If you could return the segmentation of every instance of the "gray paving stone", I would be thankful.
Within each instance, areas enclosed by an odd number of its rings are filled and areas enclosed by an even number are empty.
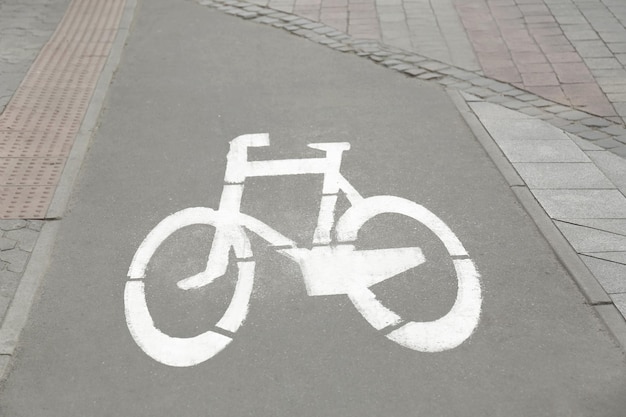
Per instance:
[[[0,273],[0,317],[4,317],[6,311],[12,300],[19,283],[22,274],[20,274],[6,270],[2,270]]]
[[[529,102],[529,104],[530,104],[536,107],[548,107],[554,104],[554,103],[551,102],[540,98]]]
[[[621,293],[626,293],[626,265],[624,265],[587,256],[582,256],[580,257],[608,294]]]
[[[622,147],[618,147],[611,149],[611,152],[624,158],[626,158],[626,146],[620,146]]]
[[[530,189],[612,189],[615,187],[594,164],[590,162],[588,163],[514,163],[513,165]]]
[[[566,107],[561,105],[553,104],[554,105],[546,106],[545,110],[550,112],[553,113],[560,113],[571,110],[569,107]]]
[[[482,99],[469,93],[462,91],[460,93],[466,102],[482,102]]]
[[[439,71],[445,69],[450,68],[450,66],[439,62],[433,61],[427,61],[429,62],[424,62],[420,64],[420,66],[430,71]]]
[[[571,134],[568,135],[572,140],[581,150],[586,151],[603,151],[604,149],[600,147],[593,144],[587,140],[582,139],[575,135]]]
[[[398,60],[394,59],[387,59],[383,61],[382,60],[382,65],[384,65],[388,67],[394,66],[395,65],[404,64],[404,63]]]
[[[512,97],[517,97],[521,95],[527,94],[527,92],[526,91],[515,88],[509,90],[502,94]]]
[[[23,250],[31,253],[39,236],[39,232],[32,230],[28,228],[23,228],[7,232],[5,235],[8,238],[17,241],[19,248]]]
[[[594,141],[594,145],[595,144],[605,149],[610,149],[618,147],[622,145],[620,142],[618,142],[612,138],[605,138],[607,139],[603,139]]]
[[[530,116],[539,116],[544,114],[544,113],[541,109],[534,107],[524,107],[526,108],[521,108],[520,111],[521,112]]]
[[[590,160],[580,148],[570,140],[541,141],[539,142],[532,141],[506,140],[499,140],[498,144],[508,159],[513,163],[534,162],[540,163],[547,162],[568,162],[572,163],[581,162],[590,162]]]
[[[17,241],[3,237],[1,237],[0,240],[0,251],[4,251],[12,249],[17,245]]]
[[[510,96],[506,95],[496,95],[492,96],[487,99],[489,103],[501,105],[503,103],[505,103],[510,101]]]
[[[582,132],[578,133],[578,136],[588,140],[597,141],[611,137],[606,133],[601,131],[593,130],[589,130],[591,131]]]
[[[537,96],[533,94],[528,93],[524,93],[519,95],[518,96],[517,94],[516,99],[527,102],[530,101],[536,100],[537,98]]]
[[[626,219],[568,219],[567,222],[576,224],[592,228],[626,236]]]
[[[626,294],[622,293],[618,293],[620,294],[611,294],[610,296],[614,303],[616,307],[620,312],[625,319],[626,317]]]
[[[626,193],[626,160],[607,151],[588,151],[587,154],[589,157],[596,165],[615,185],[622,193]]]
[[[554,219],[572,219],[593,218],[597,219],[608,218],[626,218],[626,198],[617,190],[532,190],[533,194],[537,199],[549,216]]]
[[[612,262],[625,265],[626,267],[626,251],[621,252],[597,252],[589,255],[589,256],[606,260]],[[626,279],[626,275],[624,278]]]
[[[419,75],[425,73],[425,70],[416,67],[412,67],[410,68],[403,71],[403,72],[409,75],[414,77]]]
[[[571,245],[579,253],[584,253],[626,251],[626,236],[614,234],[607,232],[582,226],[556,221],[555,223]]]
[[[501,140],[520,140],[535,141],[558,140],[566,140],[570,138],[561,130],[545,122],[535,119],[509,119],[479,118],[490,134],[497,142]]]
[[[12,272],[16,272],[19,273],[23,272],[30,254],[29,253],[16,248],[9,250],[0,252],[0,260],[7,262],[7,269]]]
[[[499,105],[487,102],[481,101],[482,102],[471,103],[470,106],[474,112],[481,120],[494,119],[530,119],[529,116],[519,112],[511,110]]]
[[[493,83],[493,81],[487,78],[483,77],[478,77],[471,80],[471,83],[476,86],[483,87],[488,86]]]
[[[514,87],[509,84],[494,80],[491,80],[491,83],[489,84],[489,88],[495,91],[501,92],[503,93],[510,90],[515,89],[515,87]]]
[[[560,112],[559,111],[558,116],[567,120],[576,121],[584,119],[589,118],[590,115],[586,113],[574,110],[568,110],[570,111]]]
[[[593,71],[599,69],[618,69],[622,68],[622,64],[618,60],[614,58],[585,58],[585,62],[588,68]]]
[[[468,82],[464,81],[460,81],[460,82],[450,85],[450,87],[455,88],[453,89],[462,90],[460,91],[466,90],[472,87],[472,85]]]
[[[530,104],[516,100],[508,100],[510,101],[503,102],[502,105],[510,109],[517,110],[519,110],[530,106]]]
[[[491,96],[495,94],[494,93],[493,91],[487,88],[475,86],[467,89],[465,90],[469,93],[478,96],[482,98],[486,98]]]
[[[549,114],[552,116],[548,121],[550,124],[554,126],[563,130],[567,127],[572,125],[576,123],[571,121],[559,118],[559,117],[552,114],[544,111],[545,114]]]
[[[579,123],[573,123],[563,127],[563,130],[565,130],[570,133],[577,134],[590,131],[589,127],[583,125]]]
[[[408,64],[402,63],[392,66],[391,68],[397,71],[401,71],[402,72],[409,69],[413,68],[414,67]]]
[[[612,123],[607,120],[600,117],[589,117],[589,118],[581,120],[580,122],[586,126],[593,127],[607,127],[612,125]]]
[[[25,227],[28,223],[24,220],[0,220],[0,229],[6,231],[18,229]]]
[[[434,80],[442,77],[440,76],[442,75],[438,74],[429,72],[428,72],[418,75],[418,78],[425,80]]]

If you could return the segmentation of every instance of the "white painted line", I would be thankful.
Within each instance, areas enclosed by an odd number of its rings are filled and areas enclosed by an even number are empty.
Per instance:
[[[353,291],[360,292],[362,288],[366,288],[381,282],[418,265],[424,262],[424,256],[419,248],[400,248],[369,250],[355,250],[353,245],[340,245],[335,247],[323,246],[314,248],[310,250],[300,248],[289,250],[300,265],[307,290],[308,295],[315,296],[346,294],[350,295]]]
[[[230,149],[227,155],[227,164],[225,174],[225,182],[230,183],[243,183],[245,179],[245,165],[247,162],[247,147],[262,147],[269,146],[269,134],[265,133],[261,133],[259,134],[252,134],[242,135],[234,139],[230,143]]]
[[[334,194],[335,195],[323,195],[321,199],[317,226],[314,233],[313,240],[313,244],[330,244],[331,240],[331,230],[335,222],[335,209],[338,195]]]
[[[239,275],[235,290],[231,302],[223,316],[215,326],[235,334],[247,316],[250,296],[252,294],[255,263],[250,261],[238,262]]]
[[[246,258],[251,256],[249,241],[242,227],[232,225],[232,216],[207,208],[198,207],[181,210],[165,218],[152,230],[140,245],[129,268],[129,277],[125,289],[125,310],[127,325],[136,343],[145,353],[161,363],[172,366],[193,366],[210,358],[219,352],[231,341],[229,337],[210,331],[188,338],[178,338],[169,336],[161,332],[154,323],[147,305],[143,281],[147,265],[158,248],[171,234],[184,227],[195,224],[205,224],[223,228],[228,244],[227,249],[233,247],[238,258]],[[233,333],[238,329],[247,316],[249,300],[252,290],[254,270],[254,262],[241,261],[237,263],[238,270],[238,281],[230,304],[216,326]],[[211,282],[215,277],[206,280],[206,271],[181,281],[185,289],[194,288],[199,281]]]
[[[281,176],[288,175],[321,174],[327,172],[327,162],[325,158],[311,158],[307,159],[298,159],[262,161],[247,161],[246,177],[252,177]]]
[[[377,215],[385,213],[396,213],[411,217],[423,224],[436,234],[445,246],[451,256],[457,256],[468,255],[463,246],[456,236],[444,222],[427,209],[420,205],[411,201],[399,197],[391,196],[376,196],[369,197],[349,208],[339,220],[336,229],[337,237],[340,242],[352,242],[357,239],[358,231],[366,221]]]
[[[146,301],[143,281],[127,281],[124,294],[125,310],[129,331],[140,348],[149,356],[163,364],[176,367],[186,367],[195,365],[205,361],[221,351],[233,340],[221,334],[211,331],[206,332],[191,338],[177,338],[166,335],[156,328],[149,311]]]
[[[451,349],[459,345],[471,335],[479,322],[482,300],[478,273],[470,259],[454,259],[454,264],[458,282],[457,298],[451,310],[443,317],[435,321],[427,322],[410,322],[385,336],[401,345],[414,350],[429,352],[436,352]],[[356,240],[359,230],[365,222],[381,213],[396,213],[411,217],[430,229],[442,242],[452,257],[468,256],[463,245],[445,223],[427,209],[411,201],[391,196],[376,196],[367,198],[349,208],[339,220],[336,229],[338,240],[348,242]],[[359,302],[354,305],[373,326],[383,324],[385,312],[375,313],[375,307],[371,307],[372,311],[366,310],[370,304]],[[382,315],[378,319],[377,314]]]
[[[337,179],[338,179],[338,184],[340,188],[346,195],[351,204],[355,204],[363,199],[360,193],[340,174]]]
[[[478,324],[481,308],[481,292],[478,273],[471,260],[455,260],[454,264],[458,279],[458,291],[455,303],[450,311],[444,316],[437,320],[428,322],[410,322],[388,334],[386,337],[403,346],[415,350],[425,352],[439,352],[455,348],[469,338]]]
[[[375,294],[367,288],[362,287],[357,289],[353,289],[348,295],[350,299],[356,308],[370,324],[377,330],[381,330],[389,326],[395,325],[401,322],[402,318],[392,311],[388,309],[377,300]]]

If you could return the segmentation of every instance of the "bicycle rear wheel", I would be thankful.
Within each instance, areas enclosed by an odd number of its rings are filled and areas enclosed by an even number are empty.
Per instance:
[[[336,228],[337,238],[340,243],[352,243],[356,241],[359,230],[365,222],[380,214],[393,213],[407,216],[421,223],[429,229],[438,237],[453,260],[458,285],[456,300],[448,313],[436,320],[423,322],[407,321],[381,303],[370,289],[364,287],[347,294],[357,309],[372,326],[378,330],[394,326],[398,328],[384,335],[389,339],[407,348],[424,352],[438,352],[455,348],[468,339],[477,326],[479,321],[482,301],[479,275],[471,259],[460,241],[444,222],[426,208],[409,200],[393,196],[376,196],[363,199],[348,209],[339,220]]]
[[[216,331],[210,330],[195,336],[186,338],[172,337],[162,332],[155,324],[146,301],[145,286],[144,282],[146,269],[155,252],[164,241],[175,232],[187,226],[196,225],[207,225],[215,227],[230,227],[233,233],[228,233],[229,243],[234,249],[238,271],[237,282],[231,301],[220,320],[214,326],[231,334],[236,332],[247,316],[249,301],[252,289],[255,263],[251,260],[250,242],[241,226],[224,226],[220,213],[209,208],[197,207],[184,209],[165,218],[150,232],[136,251],[128,272],[129,280],[125,284],[124,299],[126,320],[130,333],[137,344],[144,352],[155,360],[166,365],[179,367],[193,366],[209,359],[221,351],[231,342],[233,338]]]

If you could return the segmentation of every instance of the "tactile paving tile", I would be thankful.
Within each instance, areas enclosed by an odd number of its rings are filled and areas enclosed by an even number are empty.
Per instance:
[[[125,4],[125,0],[73,0],[55,32],[39,54],[29,71],[0,116],[0,218],[45,218],[46,214],[67,159],[86,112],[101,71],[107,59],[116,34]]]
[[[54,158],[0,158],[0,183],[3,184],[17,186],[52,186],[56,185],[63,169],[65,162],[65,158],[59,157]]]
[[[67,132],[59,129],[46,132],[34,131],[35,132],[12,131],[8,132],[4,131],[0,131],[0,161],[4,159],[20,157],[49,157],[58,156],[65,157],[70,151],[74,138]]]
[[[0,186],[0,219],[17,219],[21,218],[40,219],[44,219],[56,186]]]

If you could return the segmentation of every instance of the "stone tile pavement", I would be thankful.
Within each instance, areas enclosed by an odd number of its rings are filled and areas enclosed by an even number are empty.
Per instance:
[[[40,50],[50,37],[64,14],[68,0],[30,0],[26,2],[19,0],[0,0],[0,114],[24,77]]]
[[[356,39],[376,41],[495,80],[506,83],[562,106],[587,113],[587,118],[598,116],[619,127],[623,125],[626,115],[626,4],[620,0],[325,0],[249,0],[254,4],[301,16],[315,22],[320,22]],[[615,148],[621,156],[626,154],[626,138],[621,130],[619,136],[604,132],[580,135],[586,139],[602,141],[598,144],[606,149]]]
[[[612,300],[621,313],[626,316],[626,161],[602,148],[580,140],[538,119],[468,96],[471,108],[549,216]]]
[[[19,0],[0,0],[0,115],[40,51],[55,30],[67,7],[68,0],[30,0],[26,2]],[[22,276],[43,225],[42,220],[0,220],[0,322],[2,321]],[[0,177],[12,175],[5,166],[0,166]]]
[[[33,250],[43,223],[41,220],[0,220],[0,318],[4,317],[4,315],[13,297],[30,256]]]

